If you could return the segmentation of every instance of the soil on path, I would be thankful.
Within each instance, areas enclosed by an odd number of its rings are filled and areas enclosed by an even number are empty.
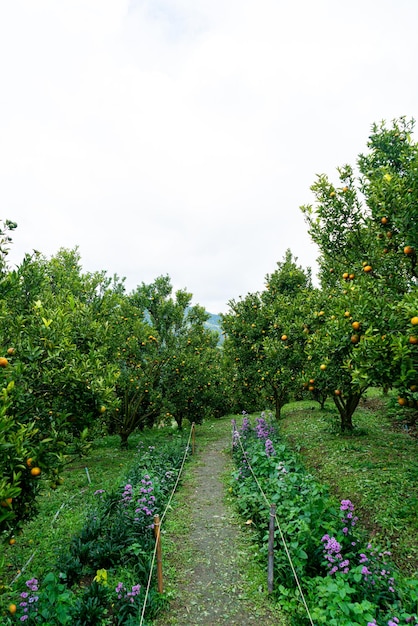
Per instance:
[[[233,626],[267,625],[272,626],[286,624],[278,612],[268,601],[264,583],[257,590],[245,574],[255,558],[242,522],[238,520],[226,498],[227,488],[223,481],[226,471],[231,468],[231,462],[226,450],[229,440],[229,433],[223,428],[220,432],[221,437],[207,444],[203,452],[198,451],[199,461],[193,465],[181,489],[186,498],[179,508],[188,518],[182,530],[167,547],[167,558],[172,574],[169,586],[173,588],[175,598],[170,604],[170,609],[154,623],[160,626],[187,626],[227,624]],[[254,592],[259,596],[254,598]]]

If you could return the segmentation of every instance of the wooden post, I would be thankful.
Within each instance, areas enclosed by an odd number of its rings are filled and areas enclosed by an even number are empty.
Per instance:
[[[273,503],[270,508],[269,530],[268,549],[268,591],[270,594],[273,590],[274,570],[274,532],[276,509],[276,507]]]
[[[196,454],[195,453],[195,424],[193,421],[192,426],[192,455]]]
[[[163,592],[163,586],[162,563],[162,552],[161,548],[160,525],[160,520],[159,515],[154,515],[154,531],[156,538],[157,545],[156,552],[157,572],[158,592],[161,593]]]

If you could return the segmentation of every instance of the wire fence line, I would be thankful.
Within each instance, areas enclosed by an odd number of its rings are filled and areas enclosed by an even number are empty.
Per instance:
[[[300,582],[289,551],[277,514],[275,514],[274,517],[286,555],[288,560],[299,592],[311,626],[315,626],[310,613]],[[233,425],[233,441],[238,441],[248,466],[260,492],[269,508],[271,504],[263,490],[259,481],[251,465],[246,452],[242,443],[240,433]]]
[[[177,478],[164,511],[163,510],[157,530],[151,562],[150,571],[149,573],[141,615],[139,626],[142,626],[145,614],[146,606],[148,599],[153,573],[161,532],[161,527],[162,523],[165,518],[168,511],[171,506],[171,502],[177,489],[190,448],[190,443],[195,427],[195,423],[192,423],[187,444],[185,450],[181,465],[178,473]]]

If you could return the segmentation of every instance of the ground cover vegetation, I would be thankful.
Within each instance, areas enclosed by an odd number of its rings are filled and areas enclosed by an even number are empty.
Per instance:
[[[275,585],[273,590],[281,607],[290,615],[292,624],[328,624],[336,626],[418,624],[418,579],[403,575],[394,563],[391,551],[375,539],[370,540],[355,505],[348,497],[338,500],[323,483],[319,482],[306,468],[301,456],[290,447],[277,426],[263,415],[251,421],[246,414],[239,425],[234,420],[234,457],[236,466],[232,482],[238,510],[251,526],[254,540],[260,545],[259,557],[267,562],[268,544],[267,521],[270,515],[270,504],[276,506],[276,519],[274,565]]]
[[[205,324],[209,316],[199,305],[192,305],[192,295],[181,289],[174,294],[169,276],[160,276],[150,285],[143,284],[127,295],[122,278],[109,276],[103,271],[83,273],[78,250],[60,250],[51,260],[34,251],[14,270],[7,265],[7,254],[16,224],[8,219],[0,224],[0,539],[4,545],[13,545],[20,530],[36,515],[41,495],[65,486],[66,468],[90,453],[95,438],[116,434],[121,447],[129,447],[129,438],[146,429],[174,422],[181,429],[185,420],[196,422],[244,409],[251,411],[272,407],[277,420],[281,419],[290,400],[314,399],[323,410],[332,402],[341,432],[348,436],[356,431],[359,405],[371,387],[396,396],[390,411],[411,431],[416,424],[418,412],[418,296],[417,287],[418,205],[418,147],[412,136],[414,123],[403,118],[372,127],[366,153],[360,155],[355,166],[339,167],[336,183],[321,174],[312,187],[316,203],[302,207],[311,237],[319,249],[320,287],[313,287],[310,272],[299,266],[290,249],[267,278],[264,290],[230,302],[228,313],[222,316],[223,342]]]
[[[66,504],[72,509],[73,517],[71,530],[72,536],[68,541],[68,522],[62,518],[62,525],[51,550],[51,526],[57,526],[57,515],[45,515],[46,525],[36,524],[32,538],[26,547],[39,552],[14,579],[13,586],[6,579],[17,572],[14,565],[10,562],[10,574],[4,577],[4,598],[3,623],[52,624],[106,625],[117,624],[138,624],[142,616],[155,543],[154,515],[162,515],[179,476],[180,467],[189,455],[188,433],[174,432],[170,429],[151,436],[149,432],[135,442],[135,448],[128,454],[120,450],[121,470],[110,484],[104,480],[96,467],[93,484],[87,486],[84,476],[83,502],[90,505],[82,507],[78,514],[67,494]],[[147,624],[166,602],[165,596],[157,593],[154,584],[150,588],[142,624]],[[115,441],[109,440],[92,454],[104,470],[110,457],[102,458],[106,449],[114,451]],[[80,487],[77,480],[72,489],[73,498],[80,494]],[[9,547],[7,558],[13,559],[15,544]]]

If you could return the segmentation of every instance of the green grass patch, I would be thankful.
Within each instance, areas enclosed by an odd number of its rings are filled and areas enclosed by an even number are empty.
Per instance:
[[[324,410],[320,410],[318,404],[313,402],[300,402],[286,405],[280,427],[287,440],[302,456],[308,469],[339,498],[349,499],[354,503],[362,525],[383,544],[389,541],[397,565],[406,574],[411,575],[418,571],[418,542],[417,538],[418,522],[418,467],[417,440],[408,435],[406,431],[394,428],[394,423],[387,416],[388,397],[373,391],[359,406],[354,417],[355,428],[353,434],[343,435],[338,431],[338,420],[333,402],[327,402]]]
[[[97,490],[104,490],[110,493],[120,489],[125,484],[127,476],[142,458],[147,458],[147,454],[153,455],[152,450],[178,441],[178,431],[169,429],[151,429],[130,438],[129,449],[120,449],[118,437],[104,437],[94,442],[88,457],[78,460],[67,467],[63,475],[65,482],[57,489],[51,489],[49,483],[41,479],[42,489],[39,514],[30,522],[26,524],[21,534],[15,537],[13,545],[3,544],[0,561],[3,565],[1,573],[0,614],[6,615],[8,603],[15,600],[16,586],[22,586],[22,582],[32,577],[42,580],[47,573],[55,569],[59,554],[68,547],[72,538],[81,531],[89,517],[89,513],[97,507],[98,500]],[[140,441],[142,452],[137,451]],[[167,458],[167,469],[171,463]]]

